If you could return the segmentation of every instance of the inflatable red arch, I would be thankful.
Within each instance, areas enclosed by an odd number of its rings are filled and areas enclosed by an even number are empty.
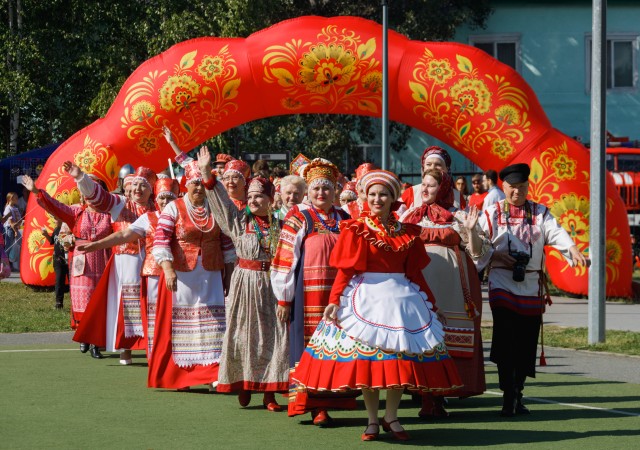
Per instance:
[[[180,43],[142,64],[127,80],[105,118],[96,121],[64,142],[47,162],[37,182],[38,186],[62,201],[73,201],[78,195],[74,182],[61,169],[62,162],[69,159],[115,186],[119,167],[125,163],[144,165],[160,172],[172,154],[162,135],[162,126],[170,126],[180,147],[189,149],[228,129],[264,117],[298,113],[351,114],[381,116],[382,49],[380,24],[355,17],[302,17],[277,24],[243,39],[201,38]],[[394,31],[389,34],[389,58],[390,118],[419,129],[450,145],[481,167],[499,170],[510,163],[523,162],[531,164],[530,198],[547,206],[584,252],[589,250],[589,150],[552,127],[534,93],[518,73],[479,50],[462,44],[412,41]],[[625,209],[612,181],[608,178],[606,262],[608,296],[630,296],[632,267],[629,229]],[[53,285],[51,250],[40,230],[43,225],[52,228],[53,220],[30,199],[20,263],[22,281],[31,285]],[[553,282],[565,291],[583,295],[588,291],[587,270],[569,267],[557,251],[548,251],[547,266]]]

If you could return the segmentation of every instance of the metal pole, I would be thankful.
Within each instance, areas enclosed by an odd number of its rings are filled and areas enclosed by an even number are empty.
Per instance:
[[[388,5],[387,0],[382,0],[383,22],[383,32],[382,41],[383,45],[382,64],[383,75],[382,92],[382,135],[381,164],[383,170],[387,170],[389,165],[389,147],[388,140],[389,136],[388,99],[388,18]]]
[[[606,64],[607,59],[606,44],[606,0],[593,0],[592,26],[591,107],[590,187],[590,253],[591,265],[589,273],[588,339],[590,344],[605,342],[605,307],[606,287],[605,280],[606,264],[605,255],[606,223],[605,211],[606,201],[606,182],[605,163],[606,143],[605,139],[606,127]]]

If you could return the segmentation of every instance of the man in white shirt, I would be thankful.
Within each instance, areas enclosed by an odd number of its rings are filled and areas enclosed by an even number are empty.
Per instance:
[[[515,164],[504,168],[500,173],[505,199],[489,205],[477,222],[492,244],[489,278],[489,302],[493,317],[493,333],[490,360],[497,364],[500,388],[503,392],[502,416],[509,417],[519,414],[529,414],[529,410],[522,403],[523,392],[526,377],[535,377],[535,366],[537,346],[542,317],[548,300],[543,288],[545,283],[544,264],[544,246],[552,246],[561,252],[571,265],[588,265],[588,261],[574,243],[570,236],[558,223],[545,206],[526,199],[528,193],[530,168],[527,164]]]
[[[501,189],[497,185],[497,180],[498,176],[495,170],[490,169],[485,172],[483,176],[483,182],[485,190],[487,193],[483,202],[482,209],[484,211],[491,205],[504,199],[505,195]]]

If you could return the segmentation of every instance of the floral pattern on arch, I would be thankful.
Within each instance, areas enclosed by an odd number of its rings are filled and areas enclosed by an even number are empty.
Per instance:
[[[452,142],[458,149],[471,154],[479,153],[478,149],[483,146],[491,153],[504,160],[509,160],[516,152],[517,145],[523,142],[526,133],[530,132],[531,126],[528,115],[529,101],[526,93],[503,76],[481,73],[469,58],[459,54],[455,55],[457,64],[454,68],[448,58],[436,58],[430,48],[425,47],[422,55],[415,64],[409,85],[413,101],[413,113],[427,121],[441,133],[440,138]],[[473,119],[478,117],[482,119],[479,126]]]
[[[307,42],[294,38],[282,45],[274,45],[267,47],[263,58],[265,82],[279,86],[283,93],[281,101],[282,106],[293,111],[305,105],[323,108],[331,112],[348,112],[356,109],[373,113],[381,112],[382,74],[379,61],[373,56],[376,50],[376,38],[371,38],[365,42],[356,32],[345,28],[339,29],[335,24],[324,28],[318,33],[316,42]]]
[[[155,70],[150,72],[140,81],[128,87],[124,101],[123,113],[120,119],[121,124],[136,151],[146,156],[151,155],[158,151],[164,143],[162,128],[176,122],[173,116],[178,115],[177,126],[171,127],[178,146],[187,149],[206,139],[211,128],[238,110],[238,105],[234,100],[238,96],[241,83],[236,62],[227,44],[222,46],[217,52],[204,52],[196,50],[184,54],[171,70]]]

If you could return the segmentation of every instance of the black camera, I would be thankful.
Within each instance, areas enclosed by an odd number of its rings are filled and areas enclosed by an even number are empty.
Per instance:
[[[527,252],[521,251],[510,251],[509,255],[515,259],[512,269],[512,279],[517,282],[521,282],[524,281],[526,273],[526,268],[530,260],[530,256]]]

